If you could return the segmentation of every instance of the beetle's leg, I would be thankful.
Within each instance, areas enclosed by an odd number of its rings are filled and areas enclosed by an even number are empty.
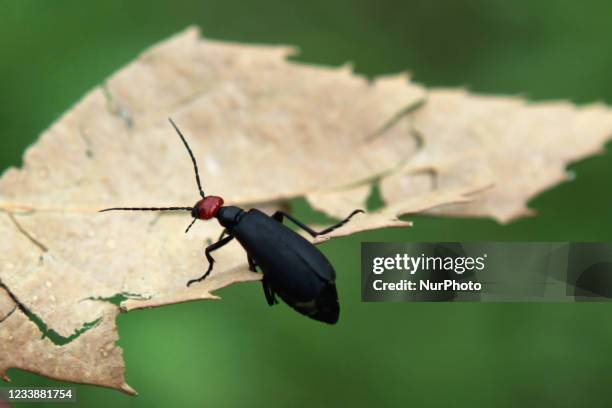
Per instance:
[[[257,272],[256,267],[257,266],[254,260],[254,259],[249,256],[247,256],[247,258],[249,266],[249,270],[253,272]]]
[[[228,234],[227,229],[223,229],[223,230],[220,235],[217,241],[219,241],[223,239],[226,234]]]
[[[277,299],[276,298],[275,293],[271,287],[270,287],[269,283],[265,277],[262,280],[262,285],[266,300],[269,306],[273,306],[273,305],[278,303]]]
[[[223,230],[216,242],[220,241],[227,233],[227,229],[223,229]],[[209,238],[207,238],[207,245],[211,245],[213,243],[211,239]]]
[[[271,306],[278,303],[274,292],[270,286],[265,276],[262,279],[262,285],[266,300],[269,306]],[[254,272],[257,272],[256,268],[256,264],[253,258],[248,256],[249,269]]]
[[[208,269],[207,269],[206,273],[199,278],[188,281],[187,286],[189,286],[193,283],[202,281],[211,273],[213,266],[214,262],[214,258],[212,257],[210,253],[222,247],[231,241],[234,237],[230,235],[224,238],[223,238],[216,242],[208,246],[205,251],[205,255],[209,263]]]
[[[358,209],[352,212],[348,217],[341,221],[323,230],[318,232],[314,230],[295,218],[293,216],[282,211],[276,211],[272,216],[272,218],[282,223],[284,218],[285,217],[314,237],[326,234],[340,227],[348,222],[352,217],[358,213],[364,213],[364,210]]]

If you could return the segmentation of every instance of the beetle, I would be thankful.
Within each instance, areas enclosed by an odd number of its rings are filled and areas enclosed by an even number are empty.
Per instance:
[[[218,240],[205,248],[205,256],[208,262],[208,268],[202,276],[188,281],[187,286],[205,280],[213,270],[214,260],[211,253],[221,248],[235,238],[246,251],[249,270],[256,272],[258,266],[263,274],[262,281],[263,290],[267,303],[271,306],[278,303],[276,295],[298,312],[313,319],[334,325],[339,319],[339,304],[335,281],[336,276],[333,267],[324,255],[310,242],[290,228],[283,224],[285,217],[313,237],[326,234],[345,224],[355,215],[364,211],[360,209],[355,210],[343,220],[321,231],[315,231],[289,214],[278,210],[271,217],[256,209],[245,210],[235,206],[224,206],[224,199],[218,196],[205,195],[200,178],[196,159],[187,141],[175,123],[169,118],[170,123],[181,139],[193,163],[197,186],[201,197],[193,207],[117,207],[104,209],[99,212],[114,211],[189,211],[193,219],[185,231],[186,234],[197,220],[209,220],[216,218],[224,229]]]

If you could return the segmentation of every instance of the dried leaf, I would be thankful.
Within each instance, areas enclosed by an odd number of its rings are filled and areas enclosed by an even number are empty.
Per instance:
[[[411,227],[413,222],[400,220],[399,217],[406,215],[414,214],[439,207],[453,204],[464,203],[471,201],[470,196],[480,191],[472,186],[468,188],[451,189],[431,191],[406,199],[392,205],[389,205],[378,211],[353,217],[350,222],[343,227],[328,234],[315,237],[313,242],[318,244],[335,237],[346,236],[358,232],[382,228]],[[307,198],[314,208],[339,218],[344,218],[348,208],[364,207],[370,188],[369,186],[360,186],[355,188],[331,192],[320,192],[308,194]]]
[[[568,163],[599,152],[604,144],[612,135],[612,110],[601,104],[577,107],[568,102],[528,103],[521,98],[474,95],[462,90],[437,90],[429,92],[427,104],[413,115],[415,130],[421,134],[425,141],[423,148],[399,171],[383,178],[380,191],[387,203],[395,203],[403,200],[407,193],[420,194],[434,190],[444,190],[473,184],[475,179],[488,180],[493,186],[468,204],[446,206],[430,211],[436,214],[447,214],[467,216],[491,216],[503,223],[531,213],[525,203],[542,191],[568,179],[565,169]]]
[[[117,388],[127,392],[119,348],[113,345],[112,354],[94,353],[81,360],[91,365],[91,375],[70,374],[71,361],[64,355],[114,343],[116,306],[107,302],[112,296],[123,295],[122,309],[129,310],[200,299],[219,299],[213,292],[229,284],[261,279],[246,269],[246,255],[235,241],[216,254],[215,272],[204,283],[186,289],[185,282],[204,273],[203,251],[207,241],[217,239],[221,229],[214,222],[200,223],[186,236],[182,233],[189,220],[187,214],[121,213],[96,213],[99,208],[122,205],[191,205],[197,197],[190,161],[165,119],[171,115],[187,135],[200,162],[206,191],[223,196],[229,204],[268,203],[314,191],[357,183],[397,166],[417,151],[417,144],[410,134],[405,111],[420,102],[424,88],[410,84],[405,76],[386,77],[371,83],[346,69],[322,68],[285,61],[289,48],[227,44],[199,39],[197,30],[191,29],[150,50],[108,80],[103,87],[95,89],[41,136],[40,140],[26,152],[23,170],[9,169],[0,180],[0,232],[6,238],[0,242],[0,281],[23,307],[0,324],[1,336],[12,339],[7,352],[0,355],[0,374],[14,366],[46,375]],[[59,339],[55,344],[39,337],[46,331]],[[20,355],[15,347],[26,344],[32,352]],[[55,357],[42,361],[37,356],[46,353]],[[38,319],[47,329],[32,324]],[[93,368],[113,367],[103,372]]]
[[[388,206],[396,207],[433,192],[462,191],[469,194],[472,201],[438,206],[426,212],[440,215],[487,216],[506,222],[531,213],[526,204],[533,196],[569,178],[565,170],[568,163],[601,151],[603,145],[612,135],[612,111],[601,103],[579,108],[568,102],[529,103],[523,99],[514,97],[486,96],[471,94],[463,90],[435,90],[428,93],[427,102],[410,116],[414,131],[422,141],[422,148],[403,163],[398,170],[381,175],[380,188],[382,197]],[[339,216],[352,208],[365,205],[367,195],[351,187],[326,193],[324,198],[318,192],[307,196],[311,205],[332,216]]]
[[[0,309],[3,313],[2,324],[0,331],[0,352],[2,367],[19,367],[51,378],[81,383],[97,384],[116,388],[129,394],[136,393],[124,380],[124,366],[122,349],[115,345],[118,338],[115,321],[118,310],[111,304],[106,304],[95,330],[90,330],[82,334],[78,340],[62,346],[57,346],[48,338],[41,338],[40,330],[12,300],[6,291],[0,287]],[[4,307],[10,304],[10,311],[6,315]],[[6,373],[0,373],[7,380]]]

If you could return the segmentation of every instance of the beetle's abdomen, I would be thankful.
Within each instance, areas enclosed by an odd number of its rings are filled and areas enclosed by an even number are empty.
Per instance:
[[[313,300],[302,302],[292,298],[287,294],[277,290],[275,290],[282,299],[295,310],[300,313],[319,321],[325,322],[331,324],[335,324],[339,318],[339,302],[335,283],[331,282],[323,286],[318,296]]]
[[[297,311],[314,319],[334,324],[338,319],[339,307],[335,282],[335,273],[332,266],[322,253],[312,244],[294,231],[257,210],[250,210],[243,216],[238,224],[230,230],[243,247],[263,272],[271,288],[288,304]]]

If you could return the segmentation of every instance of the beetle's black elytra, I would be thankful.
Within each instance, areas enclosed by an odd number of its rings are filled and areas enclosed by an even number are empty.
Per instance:
[[[214,261],[211,253],[225,245],[235,238],[246,251],[250,270],[256,272],[258,266],[263,274],[262,285],[267,303],[271,306],[277,303],[276,295],[298,312],[316,320],[332,324],[337,323],[339,316],[339,305],[335,282],[335,271],[323,254],[310,242],[282,223],[285,217],[314,237],[328,233],[348,222],[353,216],[364,210],[355,210],[347,218],[324,230],[317,232],[285,212],[277,211],[271,217],[256,209],[245,210],[234,206],[223,206],[223,198],[216,196],[206,196],[202,187],[196,160],[188,143],[174,122],[169,120],[185,146],[193,163],[198,190],[202,198],[192,207],[118,207],[101,210],[101,212],[118,210],[135,211],[189,211],[193,218],[185,232],[189,230],[197,219],[206,220],[216,218],[224,228],[220,238],[205,249],[205,255],[209,264],[205,273],[201,277],[187,281],[187,286],[204,280],[212,272]]]

